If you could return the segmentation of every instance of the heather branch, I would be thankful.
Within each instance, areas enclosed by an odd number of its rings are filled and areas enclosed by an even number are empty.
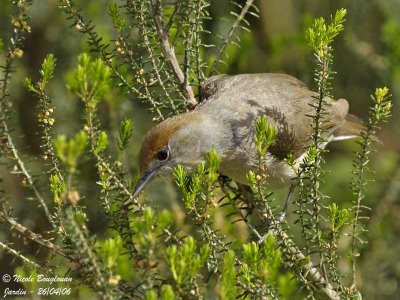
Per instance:
[[[235,37],[235,33],[244,19],[249,10],[253,4],[254,0],[247,0],[240,13],[231,27],[228,34],[225,39],[218,52],[215,58],[208,74],[210,78],[215,72],[218,65],[227,46],[231,43],[233,38]]]
[[[176,57],[174,50],[171,46],[168,37],[168,31],[166,31],[162,22],[159,9],[157,9],[157,4],[152,1],[150,1],[153,11],[154,20],[157,31],[157,34],[159,39],[162,52],[166,60],[170,63],[171,67],[180,83],[186,92],[187,94],[187,101],[190,108],[194,108],[198,103],[194,95],[193,89],[189,84],[187,78],[183,72]]]
[[[20,253],[16,250],[10,247],[6,244],[0,241],[0,248],[1,248],[5,251],[6,251],[19,258],[24,262],[32,266],[37,269],[45,269],[39,265],[28,258]]]
[[[370,108],[370,116],[366,125],[366,131],[361,134],[361,140],[359,143],[361,150],[356,155],[354,162],[355,169],[353,172],[355,176],[351,184],[352,189],[356,199],[353,202],[353,206],[354,216],[352,222],[352,231],[351,235],[352,239],[351,255],[352,267],[352,279],[353,281],[352,288],[357,289],[356,278],[356,257],[358,256],[356,247],[359,233],[363,228],[359,221],[362,207],[361,202],[365,196],[365,188],[367,181],[365,177],[368,170],[369,157],[371,152],[372,145],[376,131],[379,127],[381,122],[385,122],[390,116],[390,112],[393,104],[389,101],[390,96],[389,91],[386,87],[376,89],[375,94],[371,96],[374,102],[374,106]]]
[[[145,25],[145,20],[146,16],[144,14],[143,8],[141,5],[139,9],[138,8],[138,12],[140,19],[140,27],[142,32],[144,45],[145,45],[151,63],[152,69],[152,70],[155,74],[157,78],[157,81],[160,87],[163,91],[171,106],[171,109],[173,113],[177,114],[178,112],[172,99],[167,89],[161,76],[160,69],[157,65],[155,56],[151,43],[149,39],[150,34],[149,34]],[[168,77],[168,72],[166,72],[166,76]]]
[[[0,114],[2,134],[5,137],[7,146],[11,153],[11,157],[16,163],[21,172],[20,173],[24,176],[43,209],[47,218],[55,229],[55,225],[52,219],[51,214],[42,195],[36,185],[32,177],[20,155],[10,134],[7,122],[7,108],[8,86],[11,79],[12,66],[16,58],[22,57],[23,53],[20,48],[23,40],[23,34],[26,32],[31,32],[29,26],[25,24],[24,26],[13,24],[14,28],[10,41],[10,45],[7,54],[3,73],[4,77],[2,80],[2,88],[0,98]],[[27,20],[26,9],[27,9],[26,4],[24,5],[18,6],[19,14],[23,20]]]
[[[128,87],[131,92],[139,93],[139,91],[127,81],[127,80],[117,69],[114,65],[111,58],[109,53],[106,50],[107,46],[101,43],[101,39],[94,30],[94,27],[89,24],[85,22],[82,16],[69,0],[59,0],[64,5],[60,6],[65,9],[66,13],[68,13],[73,20],[76,28],[81,32],[88,35],[91,45],[99,54],[102,59],[114,73],[118,77],[122,84]]]
[[[310,116],[312,119],[312,132],[310,136],[312,143],[310,150],[313,149],[314,154],[310,164],[305,175],[309,177],[306,193],[307,200],[310,204],[312,209],[312,227],[311,234],[315,241],[316,250],[319,257],[319,265],[322,270],[325,281],[329,280],[327,275],[325,253],[326,248],[325,241],[322,236],[323,233],[321,229],[322,209],[321,202],[325,196],[320,192],[321,176],[324,172],[322,168],[323,158],[322,159],[323,147],[326,141],[326,125],[327,121],[325,116],[328,114],[327,107],[327,99],[330,89],[330,83],[333,73],[331,69],[332,61],[332,49],[330,45],[334,39],[343,29],[343,24],[345,20],[346,9],[339,9],[331,20],[331,24],[326,25],[323,18],[316,19],[311,27],[307,30],[307,37],[310,45],[313,49],[317,62],[315,81],[317,88],[317,94],[314,102],[310,105],[314,110],[314,114]],[[298,201],[304,201],[304,198]]]
[[[268,202],[271,193],[266,194],[264,186],[268,183],[268,177],[266,173],[265,157],[270,146],[274,144],[276,139],[277,133],[276,129],[269,123],[267,117],[263,116],[257,120],[256,126],[255,145],[257,150],[259,171],[257,175],[252,171],[247,172],[247,177],[250,187],[238,185],[242,195],[247,203],[253,204],[253,210],[260,221],[264,224],[269,227],[269,233],[274,235],[281,248],[282,253],[284,257],[283,264],[294,272],[307,288],[312,287],[332,299],[340,299],[337,293],[328,282],[325,276],[321,275],[317,268],[314,267],[312,262],[303,254],[294,242],[290,239],[281,223],[274,215],[273,211]],[[263,243],[268,233],[258,242]]]
[[[278,243],[281,243],[281,250],[285,258],[283,260],[282,259],[284,266],[296,273],[297,277],[308,289],[312,288],[320,292],[330,299],[340,299],[339,295],[335,290],[323,277],[318,270],[300,250],[287,234],[283,228],[281,223],[277,219],[272,212],[272,210],[266,202],[256,205],[253,209],[257,216],[267,228],[270,227],[269,232],[263,235],[255,228],[251,225],[247,218],[234,203],[233,199],[229,194],[223,184],[222,186],[222,190],[231,203],[235,210],[248,227],[253,234],[259,239],[258,243],[263,243],[268,234],[273,234],[276,238]],[[246,203],[251,203],[256,204],[253,193],[249,192],[247,187],[239,184],[239,190],[233,190],[232,187],[228,186],[235,194],[239,193]]]
[[[43,237],[42,235],[35,233],[21,224],[19,223],[14,219],[10,217],[5,213],[0,211],[0,221],[4,221],[8,223],[11,227],[11,229],[13,229],[17,231],[23,235],[30,240],[40,245],[45,247],[53,252],[62,256],[66,258],[71,259],[68,255],[63,252],[61,248]]]
[[[265,224],[269,224],[270,229],[269,232],[274,235],[281,244],[282,252],[285,257],[283,260],[283,264],[297,274],[299,279],[307,286],[314,286],[316,290],[320,292],[330,299],[340,300],[339,295],[332,286],[332,285],[328,283],[311,261],[305,256],[287,234],[280,223],[272,212],[272,210],[266,202],[261,205],[257,205],[254,210],[261,221]],[[252,201],[252,199],[247,199],[247,201]]]
[[[101,269],[102,263],[97,256],[94,250],[94,246],[88,238],[87,235],[87,231],[81,228],[81,227],[76,221],[73,211],[71,207],[67,208],[67,209],[64,217],[68,236],[72,237],[76,251],[79,256],[78,257],[82,264],[87,266],[89,269],[84,271],[88,272],[92,272],[96,275],[93,284],[103,293],[104,299],[113,299],[109,285]]]
[[[159,108],[159,106],[156,102],[151,93],[150,89],[149,89],[151,84],[146,80],[142,77],[143,78],[142,85],[143,83],[144,94],[139,94],[139,97],[144,99],[149,102],[152,107],[160,119],[163,120],[165,119],[162,113]],[[134,69],[139,70],[139,74],[140,73],[142,69],[141,67],[135,59],[132,52],[129,48],[127,43],[125,39],[121,37],[118,40],[123,51],[125,58],[126,62],[130,64],[133,68]],[[155,72],[157,69],[155,65],[155,67]]]

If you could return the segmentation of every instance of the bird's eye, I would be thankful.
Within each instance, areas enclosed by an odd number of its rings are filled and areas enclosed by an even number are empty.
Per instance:
[[[157,159],[160,161],[164,161],[168,159],[169,157],[169,151],[165,149],[160,150],[157,154]]]

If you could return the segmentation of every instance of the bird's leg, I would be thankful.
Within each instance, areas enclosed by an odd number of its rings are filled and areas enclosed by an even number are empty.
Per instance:
[[[247,213],[245,217],[247,218],[250,214],[251,215],[253,210],[256,206],[254,202],[254,198],[250,187],[246,185],[236,182],[237,185],[241,194],[242,194],[243,198],[244,199],[247,206]]]
[[[296,183],[292,183],[289,189],[289,190],[285,203],[283,210],[281,214],[278,218],[278,220],[279,222],[283,222],[285,219],[289,206],[290,205],[293,192],[296,186]]]

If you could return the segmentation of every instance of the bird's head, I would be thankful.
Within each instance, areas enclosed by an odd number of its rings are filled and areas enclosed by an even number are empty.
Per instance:
[[[177,165],[181,165],[189,170],[204,160],[204,154],[208,152],[207,142],[204,141],[204,134],[207,129],[202,126],[201,117],[193,112],[189,112],[165,120],[150,130],[143,143],[139,155],[139,159],[140,177],[134,189],[133,194],[134,197],[140,193],[150,181],[157,177],[165,175],[171,174]]]

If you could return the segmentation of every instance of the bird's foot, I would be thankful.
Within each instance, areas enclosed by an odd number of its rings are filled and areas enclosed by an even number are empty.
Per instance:
[[[287,212],[288,211],[284,211],[277,217],[277,221],[280,223],[281,223],[285,220]]]

